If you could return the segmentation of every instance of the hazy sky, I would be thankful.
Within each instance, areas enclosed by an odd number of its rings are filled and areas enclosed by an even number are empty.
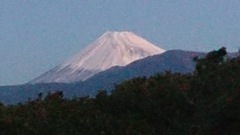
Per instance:
[[[25,83],[64,61],[85,47],[106,31],[131,31],[150,41],[158,46],[167,50],[172,49],[181,49],[199,51],[208,51],[225,46],[230,51],[236,51],[240,46],[240,0],[0,0],[0,85],[8,85]]]

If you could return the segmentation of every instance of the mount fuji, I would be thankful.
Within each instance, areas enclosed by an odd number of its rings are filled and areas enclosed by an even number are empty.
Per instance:
[[[10,86],[0,86],[0,101],[5,104],[15,104],[21,102],[25,102],[29,99],[36,99],[39,93],[46,95],[50,92],[61,91],[64,93],[64,97],[69,98],[76,97],[89,96],[93,97],[97,94],[98,90],[106,90],[110,93],[118,83],[119,84],[126,80],[136,77],[141,77],[143,76],[148,77],[158,73],[162,73],[166,71],[177,73],[192,73],[195,68],[195,63],[192,58],[199,57],[203,57],[206,53],[180,50],[170,50],[166,51],[156,46],[142,38],[131,32],[107,32],[81,52],[65,62],[59,65],[26,84]]]
[[[71,83],[79,81],[84,81],[98,73],[106,70],[112,67],[117,66],[126,66],[134,61],[165,52],[165,50],[160,48],[146,40],[142,38],[131,32],[106,32],[95,41],[82,51],[64,63],[50,70],[33,80],[29,82],[29,84],[48,83]]]

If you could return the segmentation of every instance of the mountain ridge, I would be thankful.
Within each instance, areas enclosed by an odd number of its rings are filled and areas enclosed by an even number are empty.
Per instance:
[[[182,73],[190,73],[194,71],[195,65],[193,59],[196,56],[200,56],[200,57],[205,55],[205,53],[193,52],[189,51],[177,50],[171,50],[165,52],[162,54],[150,56],[133,62],[126,66],[121,66],[123,67],[117,66],[113,67],[105,71],[100,72],[97,74],[86,80],[73,83],[47,83],[27,84],[21,85],[0,87],[0,102],[8,104],[15,104],[19,102],[24,102],[29,99],[35,99],[39,93],[43,93],[44,96],[49,92],[62,91],[67,99],[68,98],[87,96],[94,97],[97,92],[104,89],[110,92],[114,87],[116,85],[126,80],[131,79],[135,77],[141,77],[143,76],[148,77],[157,73],[163,73],[167,71]]]

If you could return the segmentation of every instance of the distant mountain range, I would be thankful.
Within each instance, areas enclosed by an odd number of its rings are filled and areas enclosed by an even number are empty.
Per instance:
[[[37,97],[39,93],[43,93],[45,96],[48,92],[63,91],[65,96],[69,98],[83,96],[95,96],[98,90],[106,90],[111,91],[115,85],[132,78],[137,77],[144,76],[148,77],[157,73],[168,71],[182,73],[193,73],[195,66],[193,59],[195,57],[203,57],[205,53],[180,50],[172,50],[166,51],[154,45],[131,32],[107,32],[88,47],[68,61],[52,69],[26,84],[13,86],[4,86],[0,87],[0,101],[7,104],[12,104],[26,101],[30,98],[33,99]]]
[[[170,50],[158,55],[150,56],[146,58],[136,61],[126,66],[116,66],[104,71],[100,72],[97,74],[84,81],[80,81],[72,83],[52,83],[32,84],[28,84],[13,86],[4,86],[0,87],[0,98],[1,102],[13,104],[14,103],[23,102],[31,98],[36,98],[39,93],[47,94],[49,92],[59,91],[63,91],[65,96],[69,98],[71,97],[88,96],[88,95],[93,96],[97,93],[98,90],[107,89],[105,90],[111,91],[115,85],[120,83],[126,80],[134,77],[145,76],[147,77],[158,73],[167,71],[183,73],[190,73],[194,70],[195,64],[192,59],[197,56],[203,56],[204,53],[185,51],[179,50]]]

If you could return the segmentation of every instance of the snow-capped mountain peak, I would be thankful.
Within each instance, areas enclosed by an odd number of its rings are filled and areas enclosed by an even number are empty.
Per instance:
[[[158,47],[131,32],[123,31],[125,32],[106,32],[95,41],[86,48],[76,55],[64,63],[49,71],[37,78],[29,83],[49,83],[53,82],[64,83],[69,83],[88,79],[89,78],[97,73],[108,69],[114,66],[125,66],[130,63],[136,60],[141,59],[153,55],[162,53],[166,51]]]

